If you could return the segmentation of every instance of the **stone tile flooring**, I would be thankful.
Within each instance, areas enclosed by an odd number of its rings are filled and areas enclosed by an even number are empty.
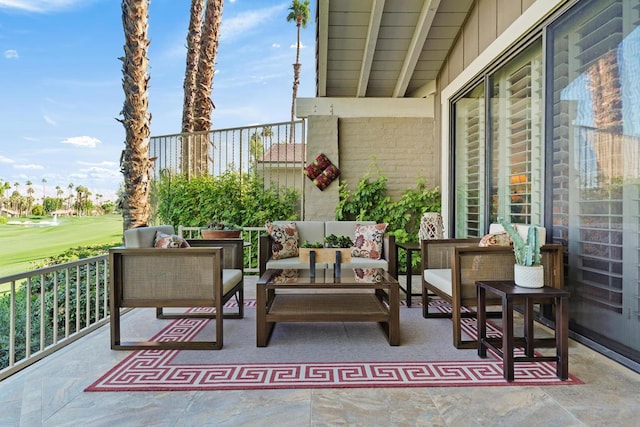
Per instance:
[[[575,386],[411,388],[265,390],[259,391],[141,392],[85,393],[83,389],[125,357],[130,352],[109,350],[109,327],[105,326],[0,383],[0,426],[221,426],[439,426],[638,426],[640,414],[640,375],[592,350],[571,341],[569,371],[586,383]],[[247,299],[255,296],[255,280],[249,277],[246,281]],[[148,338],[151,330],[136,329],[142,338]],[[126,316],[132,321],[135,311]]]

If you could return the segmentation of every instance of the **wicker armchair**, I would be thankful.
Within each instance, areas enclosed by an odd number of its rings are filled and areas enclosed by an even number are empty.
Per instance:
[[[223,317],[243,318],[243,239],[225,239],[221,241],[189,241],[192,247],[180,249],[156,249],[149,246],[153,239],[148,237],[159,230],[169,234],[173,231],[171,226],[159,226],[125,231],[125,247],[109,249],[109,258],[111,296],[110,300],[111,326],[111,348],[118,350],[147,349],[221,349],[223,344]],[[158,318],[206,317],[215,319],[215,341],[165,342],[147,341],[121,342],[121,322],[120,309],[124,307],[155,307]],[[169,307],[213,307],[216,312],[173,313],[167,314],[161,310]],[[238,312],[224,314],[223,305],[234,296],[238,303]]]
[[[425,240],[421,241],[423,300],[423,314],[424,318],[443,317],[451,317],[453,326],[453,343],[456,348],[475,348],[478,343],[474,340],[462,340],[461,318],[476,317],[476,313],[469,308],[477,306],[476,280],[513,280],[514,253],[511,247],[478,247],[479,239],[463,239]],[[563,266],[561,245],[548,244],[541,247],[542,261],[545,272],[545,285],[557,288],[563,288]],[[435,295],[451,304],[451,313],[429,312],[429,303]],[[501,303],[500,300],[487,295],[487,306]],[[494,317],[500,313],[494,313]]]

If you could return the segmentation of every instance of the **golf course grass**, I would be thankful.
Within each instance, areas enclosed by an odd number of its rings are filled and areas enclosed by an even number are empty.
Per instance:
[[[116,246],[121,244],[123,223],[122,216],[118,214],[86,217],[63,217],[54,222],[51,217],[37,218],[25,218],[11,219],[10,222],[18,221],[24,224],[0,224],[0,277],[6,275],[28,271],[34,269],[34,262],[40,261],[50,256],[58,255],[70,248],[100,244],[112,243]],[[37,225],[43,221],[45,225]]]

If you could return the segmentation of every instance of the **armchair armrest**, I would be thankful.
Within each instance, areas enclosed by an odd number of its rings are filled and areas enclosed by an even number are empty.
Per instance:
[[[187,239],[187,241],[191,247],[220,247],[223,249],[222,264],[222,269],[241,269],[244,273],[244,242],[242,238],[227,238],[223,239]]]
[[[397,265],[397,258],[396,260],[397,253],[395,241],[395,235],[385,234],[383,238],[383,253],[384,257],[387,261],[388,265],[388,273],[396,279],[398,278]]]
[[[260,277],[266,270],[266,264],[272,255],[272,242],[271,238],[268,234],[264,234],[259,236],[259,273]]]

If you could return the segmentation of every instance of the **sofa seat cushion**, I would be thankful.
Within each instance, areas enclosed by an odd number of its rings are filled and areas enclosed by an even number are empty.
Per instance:
[[[243,273],[241,269],[222,269],[223,277],[223,296],[229,292],[239,283],[243,280]]]
[[[452,282],[451,269],[425,269],[423,275],[425,281],[442,292],[447,295],[452,296]]]
[[[301,262],[300,257],[291,257],[293,258],[288,258],[276,260],[272,258],[266,264],[266,269],[309,269],[309,262]],[[316,263],[316,269],[323,269],[327,268],[327,264],[323,263]]]
[[[379,268],[388,271],[388,261],[384,259],[377,259],[363,258],[351,257],[351,263],[342,264],[342,268],[359,268],[363,269],[374,268]]]

